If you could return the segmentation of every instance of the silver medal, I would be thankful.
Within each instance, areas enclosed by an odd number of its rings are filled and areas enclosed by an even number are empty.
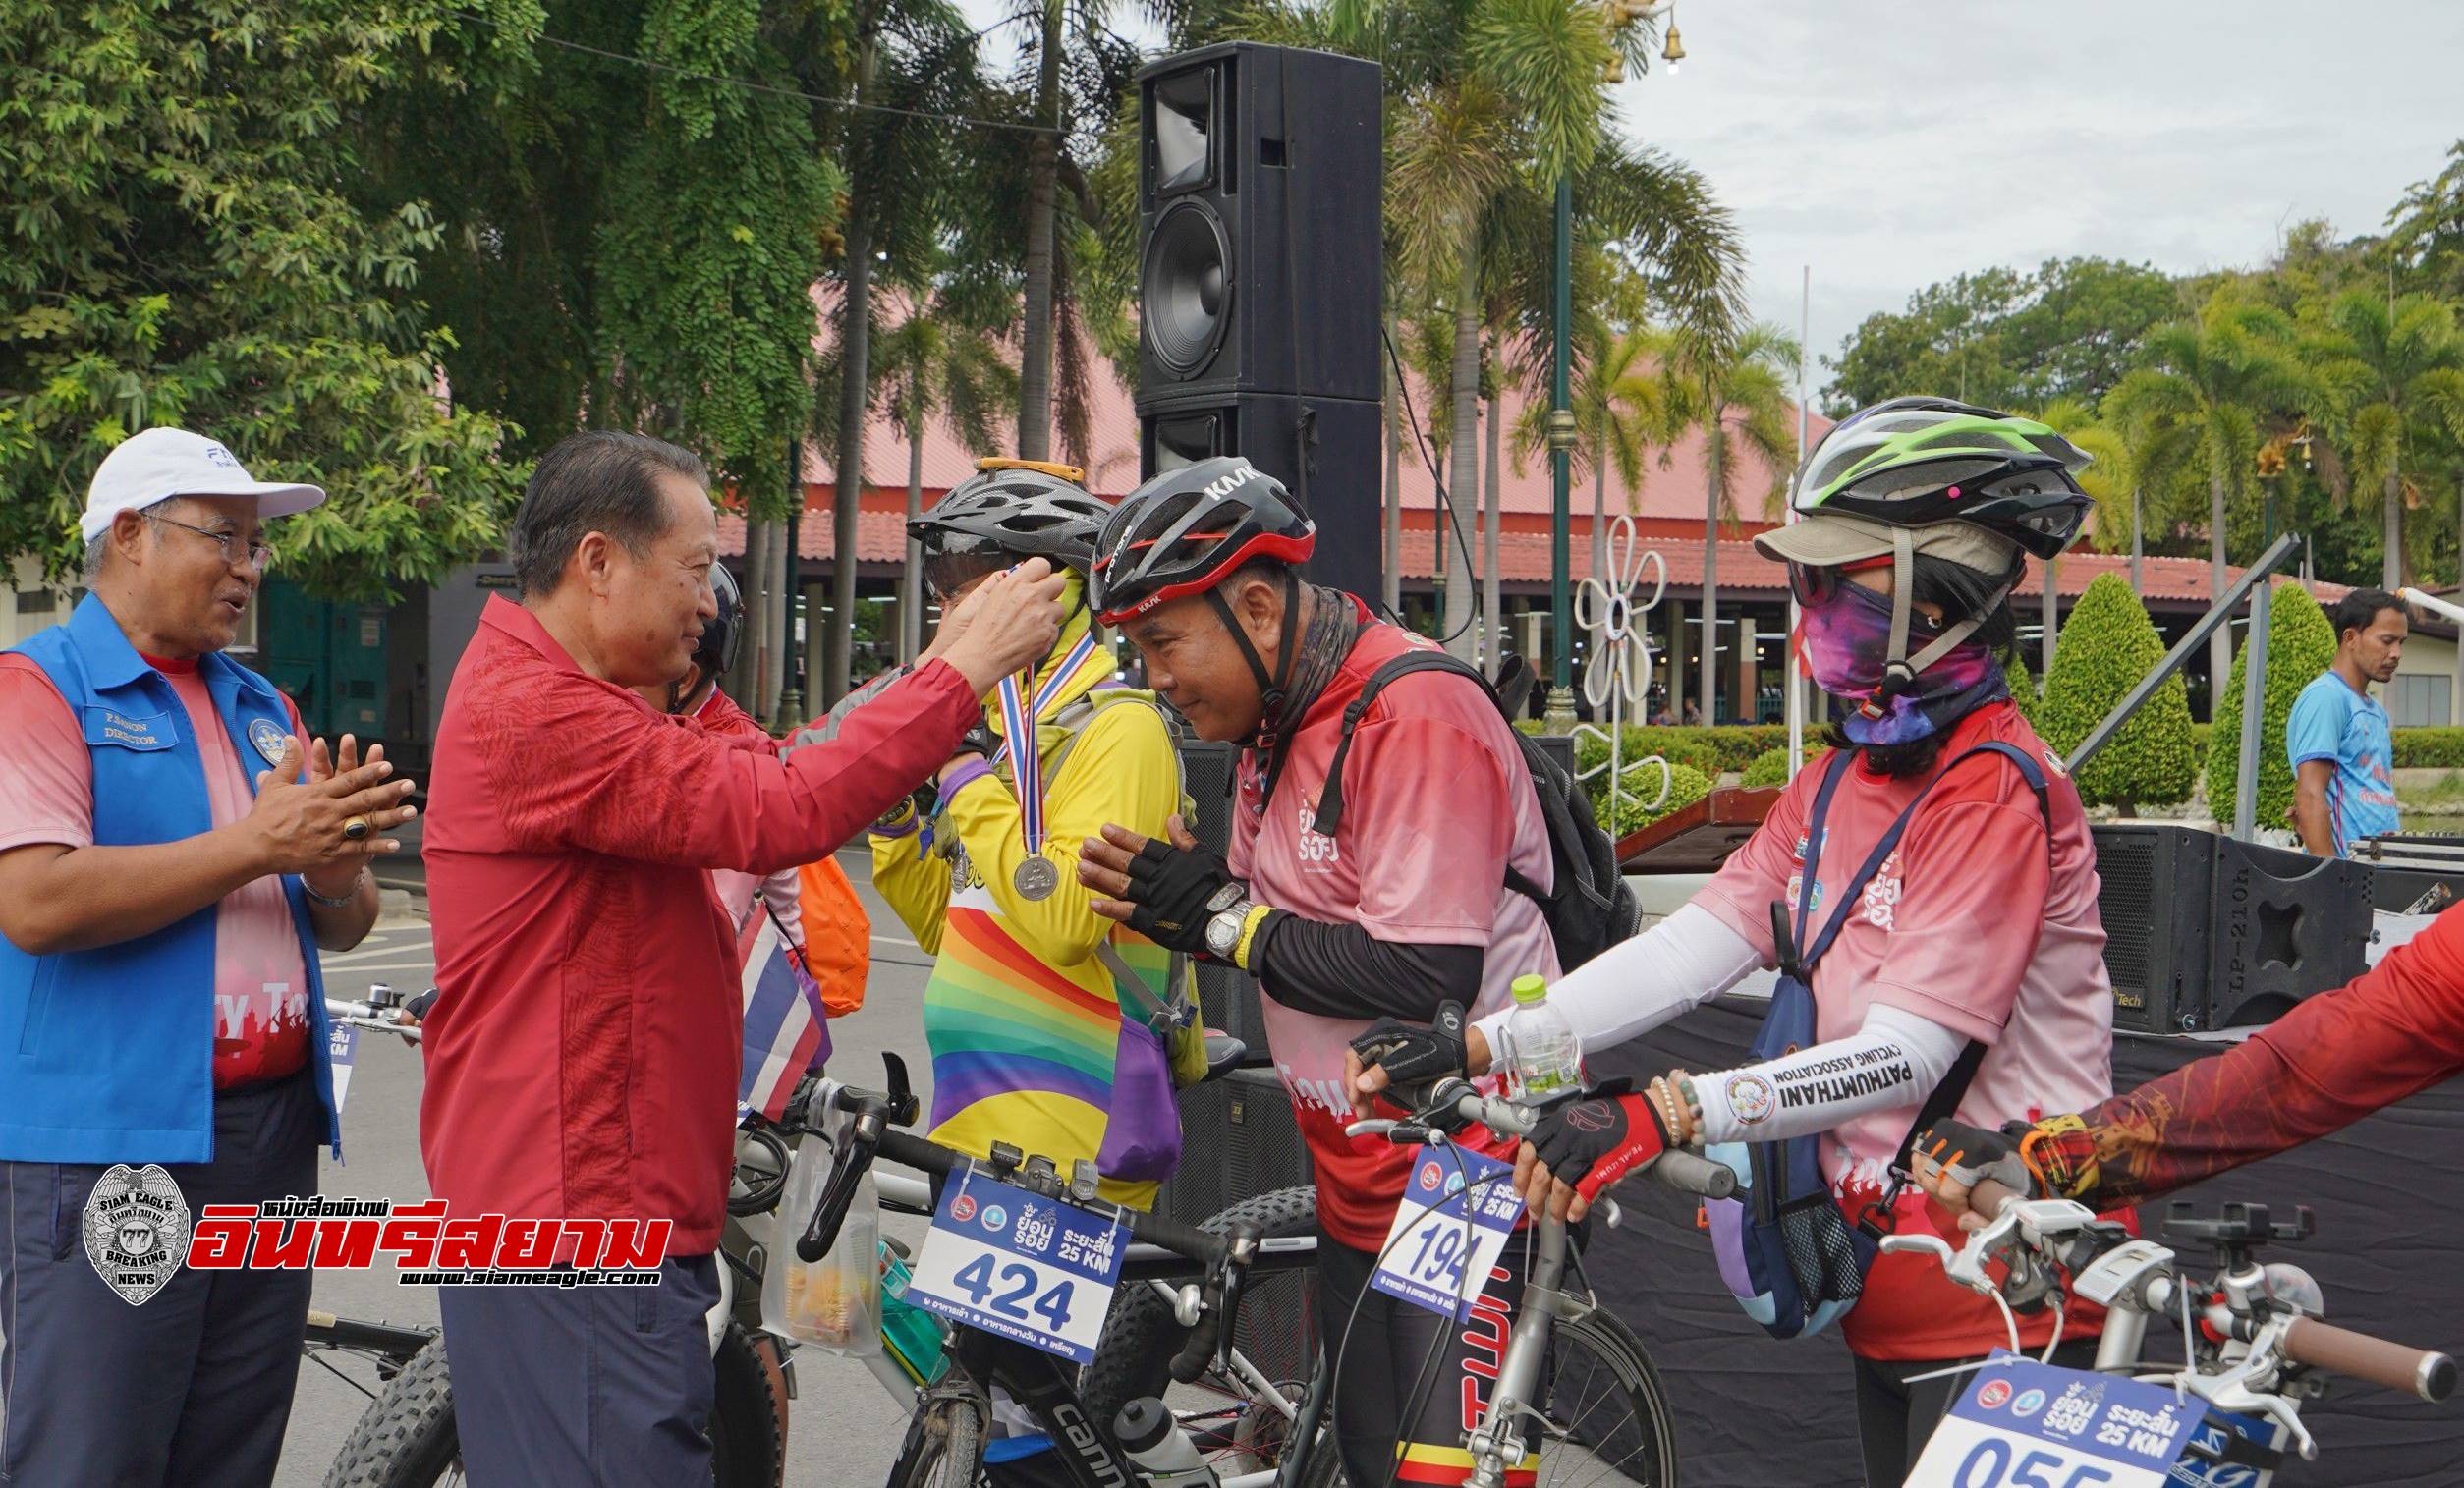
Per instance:
[[[1021,897],[1032,902],[1045,900],[1059,887],[1060,871],[1050,859],[1039,854],[1032,854],[1023,859],[1014,875],[1014,886]]]

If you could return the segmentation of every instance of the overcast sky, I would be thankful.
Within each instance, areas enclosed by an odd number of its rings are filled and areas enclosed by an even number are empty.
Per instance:
[[[1963,271],[2084,253],[2149,262],[2170,272],[2264,262],[2289,224],[2322,215],[2346,234],[2377,230],[2406,185],[2437,174],[2447,146],[2464,135],[2464,0],[2354,0],[2307,7],[2206,0],[1682,0],[1676,15],[1689,56],[1676,75],[1636,76],[1617,90],[1623,130],[1701,168],[1744,229],[1757,314],[1796,331],[1803,270],[1811,263],[1813,386],[1827,380],[1820,362],[1868,313],[1902,308],[1912,292]],[[991,22],[1011,0],[960,0],[979,25]],[[1133,23],[1126,29],[1154,46],[1160,33]]]
[[[2377,230],[2406,185],[2438,173],[2446,147],[2464,134],[2464,5],[2451,0],[2364,0],[2300,8],[2200,0],[2087,0],[2026,5],[1989,0],[1683,0],[1676,15],[1688,55],[1678,72],[1632,79],[1618,90],[1625,130],[1700,168],[1738,218],[1750,255],[1756,313],[1796,330],[1803,267],[1812,264],[1813,386],[1826,380],[1820,361],[1870,312],[1901,308],[1912,292],[1962,271],[2087,253],[2149,262],[2170,272],[2264,262],[2287,224],[2322,215],[2346,234]]]

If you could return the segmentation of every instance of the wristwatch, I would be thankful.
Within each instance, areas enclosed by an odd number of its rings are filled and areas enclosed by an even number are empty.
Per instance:
[[[1220,960],[1232,960],[1252,909],[1246,885],[1234,881],[1226,884],[1207,901],[1206,907],[1211,912],[1204,934],[1208,951]]]

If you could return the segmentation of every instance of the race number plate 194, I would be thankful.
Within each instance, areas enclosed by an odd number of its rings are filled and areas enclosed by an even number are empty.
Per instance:
[[[1371,1283],[1373,1290],[1467,1324],[1524,1205],[1511,1183],[1512,1165],[1455,1147],[1423,1149],[1416,1158]]]
[[[907,1288],[906,1300],[952,1321],[1052,1352],[1082,1365],[1091,1363],[1122,1267],[1126,1242],[1118,1219],[1036,1194],[970,1170],[948,1183]]]
[[[1906,1488],[2165,1488],[2170,1470],[2205,1412],[2204,1403],[2181,1404],[2167,1388],[2053,1366],[1999,1350],[1982,1367],[1930,1441]]]

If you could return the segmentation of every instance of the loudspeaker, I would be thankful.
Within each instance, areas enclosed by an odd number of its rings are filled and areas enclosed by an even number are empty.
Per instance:
[[[2303,852],[2249,844],[2218,835],[2212,897],[2215,943],[2211,990],[2212,1027],[2270,1022],[2305,997],[2342,985],[2367,969],[2367,945],[2374,926],[2373,870],[2348,860],[2315,857]]]
[[[1236,41],[1180,54],[1141,70],[1141,360],[1136,404],[1142,423],[1142,478],[1215,455],[1241,455],[1284,483],[1319,526],[1312,579],[1357,593],[1375,593],[1379,573],[1382,254],[1382,88],[1376,64],[1329,54]]]
[[[2371,870],[2361,864],[2262,846],[2184,826],[2132,824],[2092,827],[2100,883],[2100,908],[2107,937],[2104,959],[2116,1001],[2115,1026],[2143,1032],[2177,1033],[2269,1022],[2305,997],[2339,986],[2365,970],[2374,898]]]
[[[1279,1188],[1312,1183],[1314,1171],[1287,1093],[1272,1071],[1244,1070],[1181,1092],[1178,1105],[1183,1133],[1182,1164],[1162,1185],[1155,1204],[1157,1213],[1185,1223],[1199,1224],[1246,1198]]]
[[[1378,478],[1382,427],[1380,404],[1284,394],[1207,394],[1157,402],[1142,415],[1142,468],[1148,476],[1219,455],[1238,454],[1280,480],[1317,524],[1317,543],[1307,571],[1314,581],[1358,594],[1375,596],[1381,583]]]
[[[1318,52],[1234,41],[1169,57],[1141,70],[1141,400],[1193,393],[1289,393],[1375,402],[1383,396],[1380,373],[1382,133],[1380,69],[1374,63]]]

